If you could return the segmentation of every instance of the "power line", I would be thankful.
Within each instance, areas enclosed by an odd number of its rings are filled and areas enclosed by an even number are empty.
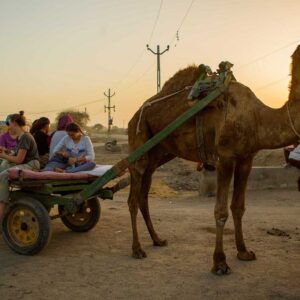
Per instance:
[[[139,77],[126,87],[120,90],[121,92],[129,89],[133,86],[139,81],[154,67],[155,63],[152,63],[152,64],[147,67],[147,68]]]
[[[286,48],[294,44],[299,42],[300,41],[299,39],[295,41],[294,41],[274,50],[259,57],[249,62],[238,67],[237,70],[241,69],[242,68],[246,67],[252,64],[269,56]]]
[[[256,89],[255,90],[257,91],[262,90],[269,87],[277,84],[285,80],[290,76],[288,75],[284,76],[284,77],[277,80],[271,82],[267,84]]]
[[[158,20],[160,16],[161,9],[163,4],[163,0],[161,0],[158,12],[156,17],[155,22],[150,35],[148,41],[148,45],[151,42],[152,38],[158,22]]]
[[[186,19],[195,1],[196,0],[192,0],[190,3],[189,7],[188,7],[184,16],[181,21],[179,26],[178,26],[175,34],[172,39],[169,43],[170,44],[172,44],[175,39],[177,39],[178,34]]]
[[[42,111],[38,112],[34,112],[28,113],[26,111],[26,115],[33,115],[44,114],[56,112],[67,110],[83,106],[88,105],[99,102],[100,101],[104,101],[107,99],[103,98],[101,99],[96,100],[88,102],[87,102],[80,104],[68,107],[52,110]],[[4,114],[6,113],[2,113],[0,114],[4,116],[8,114],[10,113]]]
[[[139,54],[137,58],[125,74],[121,79],[114,84],[115,86],[118,85],[122,84],[122,83],[124,80],[132,71],[137,65],[140,61],[142,57],[143,57],[145,53],[145,49],[143,48],[141,52]],[[158,22],[163,4],[163,0],[161,0],[160,3],[160,5],[158,11],[156,15],[155,21],[148,39],[148,44],[151,42],[154,32],[158,23]]]
[[[194,4],[195,0],[192,0],[185,13],[177,29],[173,38],[171,39],[169,44],[173,43],[174,39],[177,39],[179,31],[182,27],[191,9],[193,4]],[[130,89],[133,86],[143,77],[148,73],[153,66],[155,64],[152,64],[147,67],[147,68],[142,74],[142,75],[137,78],[134,82],[130,84],[126,87],[121,90],[122,91]],[[159,16],[160,12],[162,4],[163,1],[161,1],[160,9],[159,10],[158,14]],[[145,53],[143,50],[142,55]],[[154,27],[155,29],[156,24],[155,23]],[[148,43],[149,45],[150,41],[150,39]],[[158,16],[157,19],[158,21]],[[127,75],[129,74],[128,72]],[[154,29],[153,30],[154,33]]]

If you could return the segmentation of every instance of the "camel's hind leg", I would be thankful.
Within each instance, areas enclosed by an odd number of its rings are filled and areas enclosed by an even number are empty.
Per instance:
[[[148,199],[148,194],[151,186],[152,176],[152,171],[150,171],[145,173],[143,177],[142,186],[139,198],[139,207],[142,214],[153,243],[154,246],[164,246],[168,245],[166,240],[161,240],[158,235],[154,229],[151,219],[149,210]]]
[[[130,168],[131,179],[130,192],[128,200],[128,204],[131,217],[132,229],[133,236],[132,251],[132,256],[136,258],[142,258],[146,257],[146,253],[145,252],[142,248],[140,244],[138,235],[137,226],[137,216],[139,204],[139,196],[141,191],[143,174],[142,174],[133,167]]]
[[[216,242],[214,254],[213,258],[214,260],[214,265],[212,269],[212,272],[219,275],[226,274],[230,273],[230,269],[226,262],[226,257],[223,248],[223,233],[224,227],[228,217],[228,195],[230,183],[232,177],[233,171],[233,160],[227,160],[221,159],[218,165],[217,174],[218,184],[217,199],[215,207],[216,231]]]
[[[251,171],[252,165],[252,157],[242,161],[238,161],[235,168],[234,177],[234,188],[232,201],[231,206],[235,229],[235,233],[236,245],[238,252],[237,257],[242,260],[254,260],[256,257],[253,251],[247,251],[244,240],[243,236],[242,225],[242,219],[245,209],[245,195],[248,177]]]

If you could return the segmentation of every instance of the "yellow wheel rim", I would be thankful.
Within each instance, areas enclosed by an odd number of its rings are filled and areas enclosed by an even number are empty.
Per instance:
[[[39,234],[39,226],[37,217],[30,209],[19,207],[21,208],[16,208],[12,210],[8,217],[8,232],[12,240],[19,246],[28,246],[33,244],[37,241]]]

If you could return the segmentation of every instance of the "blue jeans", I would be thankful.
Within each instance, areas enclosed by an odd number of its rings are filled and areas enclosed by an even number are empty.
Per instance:
[[[53,168],[58,168],[65,169],[67,165],[66,163],[67,161],[66,159],[61,157],[55,156],[53,156],[46,165],[41,171],[52,171],[55,169]]]
[[[86,162],[82,164],[77,164],[76,162],[74,166],[67,165],[66,159],[56,156],[54,156],[41,171],[52,171],[56,168],[64,169],[67,173],[73,173],[83,171],[87,171],[91,170],[95,168],[96,164],[95,162]]]
[[[73,173],[83,171],[87,171],[91,170],[95,168],[96,164],[95,162],[86,162],[82,164],[75,164],[75,166],[67,166],[65,169],[66,172],[69,173]]]

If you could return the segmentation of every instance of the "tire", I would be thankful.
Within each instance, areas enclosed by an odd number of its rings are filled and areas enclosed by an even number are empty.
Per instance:
[[[74,214],[66,214],[65,209],[64,211],[64,206],[60,205],[58,207],[59,214],[61,215],[61,220],[65,226],[75,232],[86,232],[90,230],[95,227],[98,222],[100,218],[101,212],[101,207],[99,201],[97,197],[95,197],[83,203],[80,208],[79,211]]]
[[[114,144],[113,146],[112,142],[108,142],[105,144],[105,148],[107,151],[111,151],[109,152],[113,151]]]
[[[16,253],[24,255],[33,255],[39,253],[49,242],[51,238],[51,233],[52,233],[49,215],[44,205],[37,200],[32,198],[22,198],[9,204],[5,213],[2,225],[3,231],[3,238],[7,245]]]

